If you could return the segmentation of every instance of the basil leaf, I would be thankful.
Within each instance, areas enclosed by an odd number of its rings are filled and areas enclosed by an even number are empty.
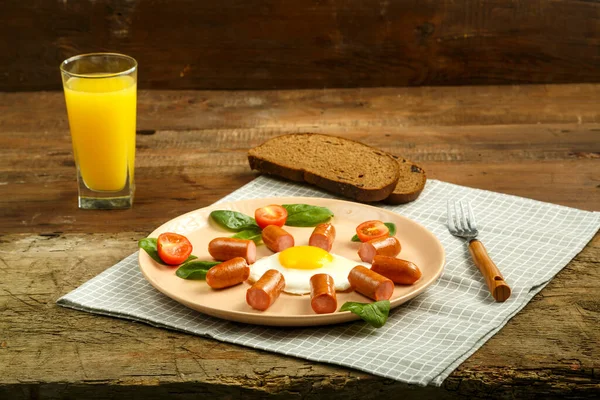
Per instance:
[[[397,230],[395,224],[390,222],[385,222],[384,224],[388,227],[389,231],[389,236],[395,236]],[[355,234],[352,238],[351,241],[354,242],[360,242],[359,236]]]
[[[389,300],[376,301],[378,302],[368,303],[348,302],[344,303],[340,309],[340,311],[350,311],[360,316],[365,321],[375,328],[381,328],[387,321],[390,309],[390,304]]]
[[[204,261],[192,260],[181,265],[176,271],[176,275],[182,279],[197,280],[204,280],[209,269],[216,265],[220,264],[220,262],[212,261]]]
[[[165,265],[169,264],[164,263],[160,257],[158,253],[157,246],[157,238],[145,238],[138,241],[138,247],[142,249],[154,260],[160,264]],[[193,260],[198,258],[191,254],[183,263]]]
[[[313,227],[321,223],[329,221],[334,215],[328,208],[309,205],[307,204],[284,204],[283,206],[288,213],[288,216],[285,225],[289,226],[304,227]]]
[[[232,236],[232,238],[237,238],[242,239],[253,240],[256,244],[260,244],[262,241],[262,230],[257,226],[256,226],[239,232]]]
[[[157,247],[157,238],[145,238],[138,241],[138,247],[144,250],[152,259],[161,264],[165,264],[160,258],[158,254]]]
[[[388,227],[389,231],[389,236],[395,236],[396,234],[396,226],[394,223],[388,222],[383,223]]]
[[[210,217],[219,225],[232,231],[237,232],[250,228],[257,227],[255,219],[249,216],[242,213],[236,211],[224,210],[215,210],[210,213]]]

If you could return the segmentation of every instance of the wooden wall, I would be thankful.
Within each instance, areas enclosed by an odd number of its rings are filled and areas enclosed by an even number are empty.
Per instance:
[[[140,88],[202,89],[241,89],[428,85],[499,84],[523,83],[600,82],[600,1],[587,0],[1,0],[0,8],[0,91],[60,89],[59,63],[71,55],[96,51],[118,51],[134,56],[140,62]]]

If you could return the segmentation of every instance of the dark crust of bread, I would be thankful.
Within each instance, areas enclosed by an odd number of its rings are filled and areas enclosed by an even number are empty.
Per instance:
[[[393,193],[388,196],[383,202],[390,204],[403,204],[411,202],[417,199],[421,193],[424,187],[424,185],[420,190],[410,193]]]
[[[399,192],[393,191],[384,201],[385,203],[392,204],[403,204],[411,202],[417,199],[421,193],[424,188],[427,179],[426,172],[419,166],[413,163],[412,161],[404,159],[394,155],[391,156],[399,162],[405,162],[411,164],[411,172],[416,173],[422,174],[423,179],[422,183],[418,189],[412,192]]]
[[[298,169],[290,168],[262,159],[251,154],[252,150],[248,153],[248,159],[251,169],[264,173],[279,176],[293,181],[309,183],[333,193],[353,199],[359,202],[377,202],[385,199],[392,193],[396,186],[400,174],[396,169],[396,179],[386,186],[375,189],[367,189],[358,187],[349,183],[342,182],[329,179],[310,172],[300,168]],[[359,144],[369,147],[379,151],[379,150],[361,143]],[[392,157],[382,152],[384,156]],[[343,138],[341,139],[350,141],[352,140]],[[308,132],[307,135],[312,135]],[[260,148],[259,145],[256,149]]]

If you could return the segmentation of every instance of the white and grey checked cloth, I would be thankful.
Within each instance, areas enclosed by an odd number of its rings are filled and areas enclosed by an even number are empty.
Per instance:
[[[579,210],[557,205],[430,180],[417,201],[404,205],[383,207],[419,222],[438,237],[446,250],[446,264],[442,276],[422,294],[404,305],[393,310],[385,326],[376,330],[361,321],[323,327],[297,328],[273,328],[235,323],[207,316],[183,306],[154,289],[143,277],[137,264],[137,253],[131,255],[58,300],[59,305],[85,311],[144,322],[152,325],[210,337],[219,340],[306,359],[349,367],[412,384],[439,386],[451,372],[495,334],[543,288],[593,237],[600,226],[600,213]],[[451,236],[446,228],[446,203],[448,199],[469,200],[473,206],[480,230],[480,238],[512,288],[512,297],[505,303],[496,303],[489,293],[483,278],[469,257],[465,240]],[[256,198],[290,196],[335,197],[315,188],[262,176],[223,198],[220,202]]]

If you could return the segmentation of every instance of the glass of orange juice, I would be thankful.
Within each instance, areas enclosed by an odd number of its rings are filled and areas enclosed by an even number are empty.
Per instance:
[[[134,173],[136,122],[137,62],[132,57],[114,53],[95,53],[75,56],[64,61],[60,66],[77,173],[79,209],[116,209],[131,208],[133,201],[135,188]]]

